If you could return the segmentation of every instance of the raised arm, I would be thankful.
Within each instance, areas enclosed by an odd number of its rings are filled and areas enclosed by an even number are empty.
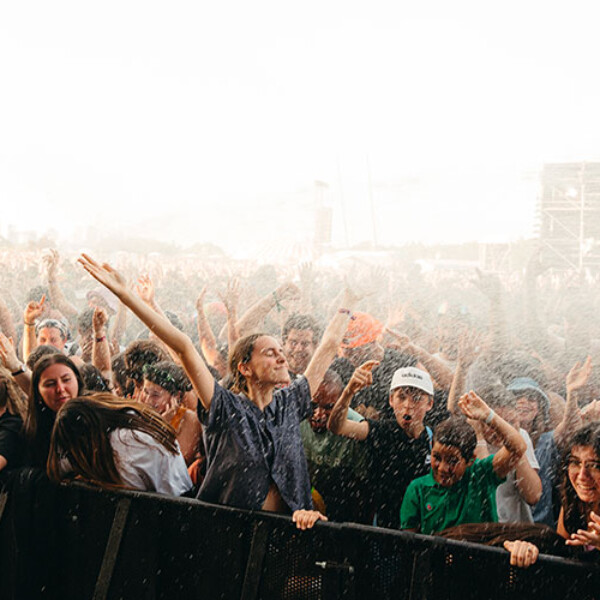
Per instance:
[[[216,340],[205,313],[204,308],[204,301],[207,290],[205,285],[200,292],[196,300],[197,318],[197,328],[201,349],[207,361],[211,366],[216,367],[218,358],[217,344]]]
[[[284,283],[275,290],[258,301],[249,308],[242,316],[238,322],[237,327],[240,337],[242,337],[257,332],[262,326],[264,320],[269,313],[274,309],[280,312],[286,309],[286,304],[293,302],[299,299],[301,294],[299,288],[294,283]]]
[[[324,333],[321,341],[309,363],[304,374],[308,380],[311,392],[314,394],[320,385],[326,372],[336,355],[345,333],[352,313],[359,299],[349,288],[346,288],[342,294],[338,310],[329,323]]]
[[[474,392],[470,391],[462,396],[458,403],[463,413],[467,418],[483,422],[497,432],[503,441],[503,445],[493,458],[493,469],[498,477],[505,478],[512,469],[514,469],[526,450],[526,443],[516,429],[499,416]]]
[[[355,439],[362,440],[367,438],[369,431],[369,426],[368,421],[351,421],[347,418],[350,401],[357,392],[372,384],[373,379],[372,374],[372,369],[380,363],[376,361],[367,361],[355,370],[349,382],[336,402],[329,417],[328,426],[329,430],[338,435]]]
[[[228,347],[232,349],[239,338],[239,334],[237,320],[237,314],[241,290],[239,279],[233,278],[228,281],[226,289],[224,293],[218,293],[227,311],[227,325]]]
[[[442,361],[435,357],[423,348],[412,342],[408,336],[403,334],[398,333],[387,327],[385,331],[394,338],[394,343],[390,344],[390,347],[394,348],[403,353],[409,354],[422,363],[426,370],[430,373],[432,377],[443,390],[447,391],[450,389],[453,379],[453,370]]]
[[[108,316],[104,308],[96,307],[93,314],[92,321],[93,332],[92,347],[92,364],[110,381],[112,376],[111,355],[109,342],[107,338],[106,327],[108,320]]]
[[[31,374],[23,363],[18,359],[14,346],[12,338],[8,338],[4,334],[0,332],[0,360],[6,369],[10,372],[12,377],[24,392],[29,396],[31,381]]]
[[[67,300],[61,287],[58,280],[58,269],[60,258],[58,251],[52,248],[42,259],[46,273],[50,300],[53,307],[60,311],[72,326],[76,324],[78,313],[77,309]]]
[[[566,380],[567,397],[562,420],[556,428],[554,432],[554,438],[557,446],[562,447],[572,433],[578,429],[582,423],[581,413],[578,406],[577,397],[580,392],[587,384],[592,372],[592,365],[591,358],[589,355],[583,364],[577,362],[571,369],[568,374]]]
[[[188,337],[171,324],[168,319],[157,313],[148,306],[137,296],[130,291],[126,285],[124,278],[108,264],[99,264],[86,254],[82,254],[78,261],[89,274],[110,290],[153,332],[178,355],[185,370],[204,408],[209,410],[214,390],[215,382],[208,368]]]
[[[458,355],[456,368],[453,377],[448,397],[447,406],[448,411],[452,414],[456,414],[458,410],[457,401],[464,392],[467,375],[469,369],[476,358],[477,352],[478,336],[472,332],[464,331],[460,337],[458,343]]]
[[[43,314],[46,297],[44,293],[39,302],[32,301],[28,303],[24,311],[23,355],[24,362],[26,361],[31,353],[37,346],[37,341],[35,331],[36,320]]]

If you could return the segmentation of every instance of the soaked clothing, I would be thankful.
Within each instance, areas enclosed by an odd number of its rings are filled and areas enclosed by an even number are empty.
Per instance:
[[[556,528],[557,520],[557,515],[553,498],[557,493],[556,489],[560,463],[560,453],[556,444],[553,431],[546,432],[541,435],[535,448],[535,455],[539,464],[539,474],[542,484],[542,494],[540,500],[533,508],[533,518],[536,523],[542,523],[554,528]],[[556,502],[556,507],[560,504]]]
[[[206,475],[198,494],[199,500],[259,511],[264,504],[271,482],[275,483],[283,500],[291,510],[312,509],[311,491],[306,460],[300,434],[300,422],[312,413],[309,384],[305,377],[300,377],[288,387],[273,392],[272,402],[262,411],[243,394],[235,394],[216,383],[210,408],[207,412],[199,402],[198,413],[202,426],[207,459]]]
[[[316,432],[311,428],[309,420],[301,422],[301,434],[307,460],[311,483],[322,499],[325,506],[325,513],[330,520],[356,522],[372,524],[371,506],[366,502],[369,483],[369,463],[367,455],[368,448],[364,443],[333,434],[329,431]],[[361,416],[349,409],[348,419],[358,421],[363,420]]]
[[[431,456],[431,431],[425,429],[417,439],[410,438],[397,423],[395,420],[379,421],[369,420],[369,433],[364,443],[368,444],[372,462],[370,467],[376,492],[374,501],[377,513],[377,526],[398,529],[400,524],[400,508],[407,488],[411,481],[428,473],[430,468]]]
[[[20,467],[23,459],[24,448],[24,439],[22,433],[23,422],[20,417],[11,414],[6,411],[0,417],[0,456],[3,456],[7,462],[6,469]]]
[[[448,488],[436,483],[432,472],[413,481],[408,487],[401,510],[401,529],[417,529],[424,534],[433,534],[453,526],[470,523],[497,522],[497,512],[495,504],[495,490],[504,480],[496,475],[493,469],[493,454],[482,460],[475,460],[474,464],[468,467],[460,481]]]

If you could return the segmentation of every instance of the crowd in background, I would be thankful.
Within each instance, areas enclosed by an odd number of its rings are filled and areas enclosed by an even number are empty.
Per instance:
[[[527,566],[536,560],[538,550],[594,557],[600,548],[600,413],[598,282],[590,274],[546,270],[536,253],[523,272],[499,274],[476,271],[424,271],[405,262],[377,268],[359,260],[349,268],[279,267],[168,257],[115,254],[107,265],[87,256],[62,258],[55,249],[38,254],[11,251],[0,252],[0,467],[5,473],[25,465],[44,469],[55,482],[77,478],[92,484],[198,497],[205,501],[290,514],[301,529],[320,520],[347,521],[480,541],[501,539],[516,565]]]

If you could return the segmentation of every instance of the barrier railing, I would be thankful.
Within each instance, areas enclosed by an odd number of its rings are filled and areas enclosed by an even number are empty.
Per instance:
[[[80,485],[55,486],[38,474],[22,470],[8,479],[0,493],[0,596],[3,600],[49,598],[65,600],[142,599],[309,599],[454,599],[549,598],[572,599],[600,598],[600,572],[596,565],[542,555],[536,565],[526,570],[512,568],[504,549],[355,525],[330,523],[318,524],[310,531],[298,531],[288,517],[264,513],[254,513],[200,502],[132,492],[107,492]]]

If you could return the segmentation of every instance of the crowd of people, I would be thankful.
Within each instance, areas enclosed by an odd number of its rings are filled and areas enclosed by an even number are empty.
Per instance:
[[[300,529],[310,528],[319,520],[343,521],[486,542],[494,535],[510,553],[511,564],[525,567],[536,561],[540,549],[595,559],[600,549],[600,382],[594,367],[600,347],[595,294],[597,283],[587,275],[546,273],[535,255],[523,273],[507,275],[462,272],[428,275],[404,263],[386,270],[359,265],[349,274],[302,265],[297,272],[269,267],[236,269],[234,265],[218,274],[183,264],[119,260],[119,269],[83,254],[76,260],[63,260],[54,249],[34,261],[6,263],[0,284],[0,470],[5,472],[25,466],[44,469],[53,481],[81,480],[94,485],[156,492],[242,508],[288,513]]]

